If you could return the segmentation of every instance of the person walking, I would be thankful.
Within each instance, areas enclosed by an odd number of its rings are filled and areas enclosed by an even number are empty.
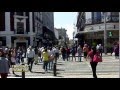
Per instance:
[[[53,48],[55,61],[57,64],[57,60],[59,59],[59,51],[58,47],[55,47]]]
[[[101,58],[102,57],[103,47],[101,44],[99,44],[98,49],[100,53]]]
[[[86,59],[89,49],[88,50],[88,45],[86,43],[83,48],[84,58],[85,59]]]
[[[99,53],[96,49],[96,47],[92,47],[90,51],[88,53],[87,58],[90,57],[90,63],[92,70],[93,74],[93,78],[97,78],[96,69],[98,62],[99,61],[94,61],[95,55],[98,56],[100,56],[100,51]]]
[[[115,59],[118,59],[119,57],[119,44],[116,44],[114,48],[115,55]]]
[[[48,51],[49,52],[49,56],[50,56],[48,65],[49,67],[49,71],[51,69],[52,71],[53,67],[53,63],[55,55],[55,53],[53,49],[52,48],[51,46]],[[52,57],[54,58],[51,58]]]
[[[62,47],[61,50],[62,57],[63,61],[65,61],[66,55],[66,51],[64,47]]]
[[[67,61],[70,60],[70,48],[68,47],[66,47],[67,59]]]
[[[0,50],[0,72],[1,78],[7,78],[8,76],[10,66],[10,62],[9,61],[6,57],[4,52],[2,51],[4,50]]]
[[[32,72],[32,68],[35,56],[35,53],[34,48],[33,50],[31,46],[27,51],[26,56],[28,59],[28,63],[27,63],[29,67],[30,72]]]
[[[71,51],[72,55],[72,62],[73,60],[73,56],[75,60],[76,62],[76,56],[75,58],[76,50],[75,46],[73,46]]]
[[[39,63],[42,62],[42,58],[41,53],[42,55],[41,48],[39,46],[38,51],[38,61]]]
[[[82,50],[82,48],[80,44],[77,49],[78,56],[78,60],[81,62]]]
[[[11,54],[11,67],[14,68],[14,66],[16,63],[16,54],[15,49],[16,48],[12,49]],[[12,72],[15,76],[14,70],[12,68]]]
[[[42,54],[43,60],[43,68],[45,72],[45,74],[48,70],[48,69],[47,66],[48,68],[49,59],[50,55],[49,57],[49,51],[48,53],[47,48],[45,48]]]

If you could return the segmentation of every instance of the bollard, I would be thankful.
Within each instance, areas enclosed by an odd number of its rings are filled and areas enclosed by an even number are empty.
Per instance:
[[[54,77],[55,76],[57,76],[56,71],[56,63],[54,63],[53,70]]]
[[[22,78],[25,78],[25,69],[24,71],[22,67]],[[23,63],[22,65],[24,65]]]

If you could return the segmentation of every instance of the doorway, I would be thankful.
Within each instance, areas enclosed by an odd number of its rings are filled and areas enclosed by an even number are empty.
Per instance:
[[[26,42],[17,42],[16,45],[17,50],[19,47],[24,47],[26,50],[27,46]]]

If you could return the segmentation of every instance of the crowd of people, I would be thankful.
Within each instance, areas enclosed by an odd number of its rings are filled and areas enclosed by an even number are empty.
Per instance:
[[[100,56],[102,59],[102,56],[103,48],[101,44],[99,44],[96,46],[90,46],[86,44],[84,44],[83,48],[80,44],[77,48],[74,44],[72,47],[65,46],[59,47],[38,47],[34,48],[31,46],[30,45],[27,49],[23,47],[15,48],[7,48],[9,47],[4,48],[0,48],[0,70],[1,78],[7,78],[8,74],[10,73],[9,69],[12,68],[14,68],[14,65],[19,64],[24,64],[25,62],[25,57],[27,60],[27,64],[30,72],[32,72],[33,63],[34,64],[35,64],[43,62],[43,68],[46,74],[48,72],[48,68],[50,70],[53,70],[53,63],[57,63],[57,61],[60,57],[61,54],[61,58],[64,62],[65,60],[69,61],[73,61],[73,60],[77,61],[82,62],[81,56],[85,58],[83,60],[87,61],[89,57],[90,61],[90,63],[93,73],[93,77],[96,78],[97,78],[96,71],[97,63],[99,62],[94,62],[93,59],[94,59],[94,55]],[[119,46],[118,44],[114,46],[113,52],[115,52],[115,58],[118,58],[119,54]],[[14,73],[16,72],[12,71],[13,74],[16,74]],[[78,58],[77,60],[76,55],[76,53]],[[72,59],[69,58],[72,57]]]

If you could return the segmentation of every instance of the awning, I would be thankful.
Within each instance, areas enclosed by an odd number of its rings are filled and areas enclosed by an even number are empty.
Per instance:
[[[87,33],[91,33],[103,31],[104,33],[104,30],[90,30],[86,31],[83,31],[77,32],[82,34]],[[112,31],[107,29],[106,29],[108,31]]]
[[[87,31],[81,31],[77,33],[92,33],[101,31],[105,31],[103,30],[91,30]]]
[[[83,31],[77,32],[75,38],[77,38],[81,36],[82,34],[93,33],[103,31],[105,30],[90,30],[88,31]]]

